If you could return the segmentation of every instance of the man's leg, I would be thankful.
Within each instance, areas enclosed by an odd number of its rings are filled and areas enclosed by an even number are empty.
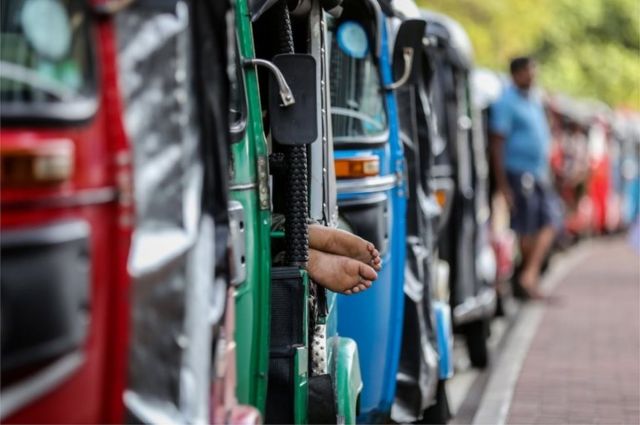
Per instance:
[[[554,241],[556,231],[552,225],[547,225],[531,237],[530,249],[525,258],[523,252],[523,268],[520,277],[520,283],[532,296],[537,297],[541,295],[539,291],[538,284],[542,266],[545,258]]]
[[[522,259],[523,271],[529,262],[535,242],[537,234],[525,234],[523,235],[518,235],[521,255]]]

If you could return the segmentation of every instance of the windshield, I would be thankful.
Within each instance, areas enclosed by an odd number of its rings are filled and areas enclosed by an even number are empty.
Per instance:
[[[11,114],[11,108],[5,108],[19,104],[37,105],[85,100],[93,95],[95,89],[92,57],[90,47],[90,36],[85,3],[78,0],[5,0],[1,2],[0,59],[0,100],[3,105],[3,115]]]
[[[387,128],[387,120],[379,74],[363,27],[354,21],[347,21],[336,25],[335,21],[330,21],[328,27],[330,66],[332,123],[334,142],[349,142],[367,139],[384,134]]]

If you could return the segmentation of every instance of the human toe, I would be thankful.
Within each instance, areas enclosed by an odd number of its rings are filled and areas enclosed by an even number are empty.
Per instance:
[[[371,267],[365,264],[361,264],[359,269],[359,273],[360,275],[363,279],[373,281],[377,279],[377,272]]]

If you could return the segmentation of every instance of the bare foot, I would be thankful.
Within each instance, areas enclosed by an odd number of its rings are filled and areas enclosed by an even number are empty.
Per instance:
[[[521,273],[520,278],[520,284],[523,289],[526,293],[529,298],[536,300],[542,300],[546,297],[544,293],[538,288],[539,280],[539,275],[534,272],[525,270]]]
[[[371,267],[359,261],[343,256],[335,255],[313,249],[310,249],[307,269],[310,276],[313,280],[322,286],[334,292],[347,294],[358,293],[363,291],[371,287],[372,283],[377,277],[376,271]]]
[[[381,270],[381,261],[380,254],[373,244],[354,234],[338,229],[337,229],[314,224],[309,226],[309,242],[310,248],[329,253],[352,258],[369,265],[377,271]]]

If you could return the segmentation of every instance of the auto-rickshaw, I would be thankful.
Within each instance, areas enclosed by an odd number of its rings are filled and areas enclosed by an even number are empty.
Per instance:
[[[426,37],[432,41],[428,49],[433,69],[432,97],[438,128],[444,142],[435,147],[436,151],[432,176],[435,189],[445,212],[439,240],[439,254],[450,266],[450,300],[454,327],[456,331],[464,335],[472,366],[485,367],[489,361],[487,344],[489,319],[494,315],[496,306],[495,275],[495,258],[488,235],[490,211],[488,197],[488,170],[481,133],[481,121],[477,110],[472,103],[470,85],[470,74],[473,64],[471,43],[463,28],[449,17],[434,12],[424,11],[422,16],[427,20]]]
[[[429,87],[432,74],[429,70],[429,58],[424,46],[429,41],[426,37],[418,41],[413,65],[415,74],[406,84],[396,90],[401,141],[404,149],[408,198],[406,219],[407,231],[406,261],[404,286],[405,302],[402,345],[395,398],[391,416],[396,422],[446,423],[450,417],[445,381],[453,375],[451,317],[448,282],[441,270],[447,266],[438,256],[437,242],[440,216],[442,211],[431,183],[430,173],[433,165],[432,147],[436,140],[436,127],[430,97]],[[410,20],[422,23],[420,32],[424,34],[425,23],[421,18],[419,8],[411,1],[395,1],[394,8],[396,13],[395,26]],[[394,70],[397,76],[402,71],[398,61],[394,60]]]
[[[225,2],[186,1],[146,2],[47,0],[2,3],[0,86],[2,109],[2,308],[2,421],[23,423],[214,422],[221,417],[241,417],[250,424],[256,417],[250,408],[240,411],[227,391],[234,381],[223,361],[233,347],[229,315],[224,316],[230,276],[228,240],[235,241],[237,222],[228,218],[225,172],[228,147]]]
[[[555,94],[549,98],[547,105],[554,119],[555,127],[554,136],[557,148],[552,153],[552,164],[559,193],[564,201],[568,211],[565,221],[565,227],[570,236],[579,236],[612,232],[618,230],[622,224],[622,197],[615,189],[615,176],[616,158],[619,154],[612,132],[612,112],[608,106],[596,101],[574,99],[564,95]]]
[[[343,2],[341,15],[327,19],[331,41],[329,45],[332,120],[339,208],[341,225],[373,243],[381,252],[383,267],[374,286],[359,296],[339,296],[339,312],[342,319],[338,324],[340,334],[355,338],[359,347],[364,386],[361,400],[359,422],[369,423],[388,420],[394,400],[403,326],[405,251],[406,184],[403,151],[398,135],[398,123],[394,90],[410,79],[416,41],[421,39],[422,31],[405,24],[399,31],[393,51],[397,51],[402,71],[394,78],[391,67],[392,53],[388,43],[389,17],[394,11],[387,3],[366,0],[358,1]]]
[[[135,228],[128,268],[132,278],[132,297],[131,345],[128,386],[124,396],[128,421],[155,422],[201,423],[226,421],[256,423],[259,419],[255,409],[237,407],[235,395],[233,293],[243,274],[243,218],[237,204],[228,202],[229,96],[227,69],[229,47],[226,32],[229,11],[227,2],[190,1],[145,2],[139,1],[112,12],[114,25],[123,108],[124,131],[132,144],[134,173]]]
[[[111,22],[96,19],[85,3],[80,1],[17,2],[9,1],[2,3],[0,91],[2,109],[1,152],[2,237],[1,242],[3,268],[0,283],[2,310],[2,404],[0,416],[3,422],[102,422],[122,420],[123,408],[121,398],[125,383],[127,343],[127,295],[129,282],[126,266],[132,227],[130,148],[120,129],[121,111],[117,95],[114,47]]]
[[[595,103],[589,106],[593,110],[588,136],[590,166],[591,170],[588,191],[589,195],[593,202],[595,215],[595,232],[599,234],[611,233],[619,228],[621,221],[621,201],[614,189],[614,182],[612,178],[612,168],[615,160],[611,135],[610,115],[611,111],[606,105]]]
[[[626,110],[617,110],[615,113],[615,119],[613,127],[614,136],[618,143],[620,151],[619,159],[620,163],[618,167],[620,176],[620,191],[623,201],[622,215],[624,225],[628,227],[637,220],[640,215],[640,115]]]
[[[588,196],[587,189],[590,176],[588,138],[589,117],[578,103],[568,97],[555,95],[548,98],[546,106],[550,120],[552,139],[550,158],[550,167],[555,187],[564,207],[564,222],[558,240],[560,245],[565,246],[593,232],[595,219],[595,211],[592,201]]]
[[[236,327],[238,375],[237,395],[240,401],[258,407],[267,423],[355,423],[359,395],[362,388],[357,347],[354,340],[337,335],[336,295],[315,284],[308,276],[305,268],[308,254],[307,223],[311,221],[335,227],[337,222],[329,96],[326,20],[329,15],[322,6],[330,4],[316,0],[299,2],[239,0],[236,5],[236,31],[239,71],[234,88],[237,114],[232,152],[231,193],[244,217],[245,257],[246,274],[236,293],[238,323]],[[284,218],[284,228],[274,224]]]

